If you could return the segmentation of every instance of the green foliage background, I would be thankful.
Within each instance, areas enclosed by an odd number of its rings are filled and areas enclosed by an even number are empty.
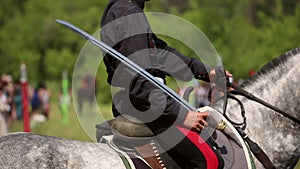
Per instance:
[[[234,74],[236,79],[241,78],[247,78],[249,69],[257,70],[273,58],[278,56],[287,51],[299,46],[300,32],[300,2],[292,0],[266,0],[262,1],[254,0],[243,0],[239,1],[229,0],[212,0],[208,1],[204,0],[164,0],[156,1],[152,0],[151,3],[147,3],[145,11],[158,12],[164,12],[176,15],[185,19],[194,24],[206,34],[222,57],[225,67]],[[79,0],[70,1],[52,0],[6,0],[1,2],[0,11],[0,54],[1,58],[0,67],[0,73],[8,73],[13,75],[14,79],[18,80],[20,72],[19,69],[21,63],[27,63],[29,79],[32,83],[37,83],[43,81],[56,81],[61,79],[61,73],[64,69],[72,73],[78,54],[86,41],[55,23],[55,19],[63,19],[71,22],[79,26],[88,32],[93,33],[99,29],[99,22],[107,0],[91,0],[87,1]],[[193,56],[184,46],[178,42],[167,39],[170,45],[173,46],[186,55]],[[97,73],[101,82],[106,76],[105,70],[102,66]],[[107,86],[98,85],[100,91],[109,93],[110,89],[106,90]],[[190,32],[184,32],[188,35]]]

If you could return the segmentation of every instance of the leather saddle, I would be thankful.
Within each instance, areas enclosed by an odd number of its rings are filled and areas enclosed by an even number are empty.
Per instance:
[[[136,119],[130,116],[122,115],[124,116],[119,116],[114,119],[104,122],[96,126],[97,129],[96,134],[97,142],[104,142],[108,144],[116,151],[120,151],[127,154],[131,158],[138,158],[142,161],[150,168],[158,169],[162,169],[170,168],[176,168],[174,162],[166,153],[162,153],[162,149],[159,145],[153,138],[155,136],[153,132],[144,124],[140,122]],[[112,136],[111,139],[107,139],[106,135],[107,136]]]

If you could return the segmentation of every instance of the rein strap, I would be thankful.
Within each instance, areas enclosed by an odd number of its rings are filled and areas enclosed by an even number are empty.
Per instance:
[[[230,93],[241,95],[249,99],[257,102],[275,111],[281,115],[284,115],[282,116],[286,117],[295,122],[299,125],[300,125],[300,120],[289,114],[288,114],[282,110],[272,105],[257,97],[246,91],[240,87],[232,83],[230,83],[226,84],[230,87],[231,87],[235,90]]]

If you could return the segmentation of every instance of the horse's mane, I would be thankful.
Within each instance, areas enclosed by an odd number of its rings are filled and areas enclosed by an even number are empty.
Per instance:
[[[259,77],[264,75],[270,72],[279,66],[285,63],[292,57],[300,53],[300,46],[296,48],[285,53],[278,57],[274,59],[270,62],[263,66],[258,72],[251,76],[247,79],[241,84],[241,87],[244,87],[253,84]]]

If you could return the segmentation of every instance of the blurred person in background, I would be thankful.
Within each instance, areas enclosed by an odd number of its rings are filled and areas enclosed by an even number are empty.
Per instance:
[[[9,104],[8,105],[8,100],[3,87],[1,85],[0,88],[0,111],[4,118],[7,124],[7,128],[9,129],[11,121],[11,115],[10,117],[11,108]]]

